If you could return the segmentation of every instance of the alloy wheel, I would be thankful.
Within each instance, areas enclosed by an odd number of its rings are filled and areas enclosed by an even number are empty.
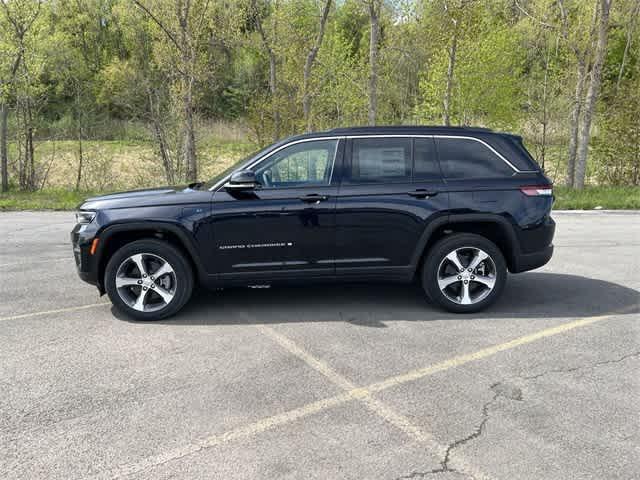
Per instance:
[[[438,267],[437,280],[439,289],[448,300],[461,305],[472,305],[482,301],[493,291],[496,283],[496,267],[492,258],[484,251],[475,247],[462,247],[454,250],[445,256]]]
[[[123,302],[133,309],[142,312],[151,312],[158,311],[164,308],[172,301],[176,294],[177,281],[174,269],[166,260],[157,255],[149,253],[137,253],[126,258],[118,267],[115,280],[116,289]]]

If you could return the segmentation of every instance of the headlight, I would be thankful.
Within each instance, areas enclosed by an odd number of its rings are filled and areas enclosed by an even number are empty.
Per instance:
[[[96,212],[92,211],[76,211],[75,214],[76,218],[76,222],[79,224],[87,224],[91,223],[94,219],[96,215]]]

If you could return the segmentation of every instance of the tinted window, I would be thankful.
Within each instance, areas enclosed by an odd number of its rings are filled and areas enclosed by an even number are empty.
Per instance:
[[[407,138],[365,138],[353,140],[351,168],[347,176],[349,181],[353,183],[382,182],[409,182],[411,175],[411,140]]]
[[[477,141],[468,139],[446,138],[438,138],[436,139],[440,163],[444,176],[451,179],[482,178],[502,177],[511,176],[514,172],[509,166],[485,145]]]
[[[441,176],[438,164],[436,158],[435,145],[433,139],[429,138],[416,138],[414,141],[414,171],[413,176],[414,180],[431,180],[440,179]]]
[[[257,179],[266,188],[276,188],[315,185],[329,185],[338,141],[334,140],[320,140],[295,144],[285,148],[274,154],[268,159],[260,164],[256,170]]]

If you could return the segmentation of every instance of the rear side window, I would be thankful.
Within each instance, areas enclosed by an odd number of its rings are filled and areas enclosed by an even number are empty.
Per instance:
[[[352,183],[367,183],[376,182],[381,183],[410,182],[411,174],[411,138],[362,138],[353,140],[351,166],[347,174],[347,180]]]
[[[436,141],[440,163],[445,177],[451,179],[511,177],[514,172],[506,163],[484,144],[472,139],[448,138],[437,138]]]
[[[434,180],[440,180],[441,175],[436,156],[435,144],[432,138],[415,138],[414,143],[414,167],[413,178],[415,181]]]

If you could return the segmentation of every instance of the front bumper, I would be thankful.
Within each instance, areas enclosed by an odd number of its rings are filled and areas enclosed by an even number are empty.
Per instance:
[[[96,235],[96,226],[92,224],[79,224],[75,226],[70,235],[74,257],[79,277],[84,281],[93,285],[99,286],[97,275],[98,268],[97,267],[96,258],[90,254],[91,244]]]

